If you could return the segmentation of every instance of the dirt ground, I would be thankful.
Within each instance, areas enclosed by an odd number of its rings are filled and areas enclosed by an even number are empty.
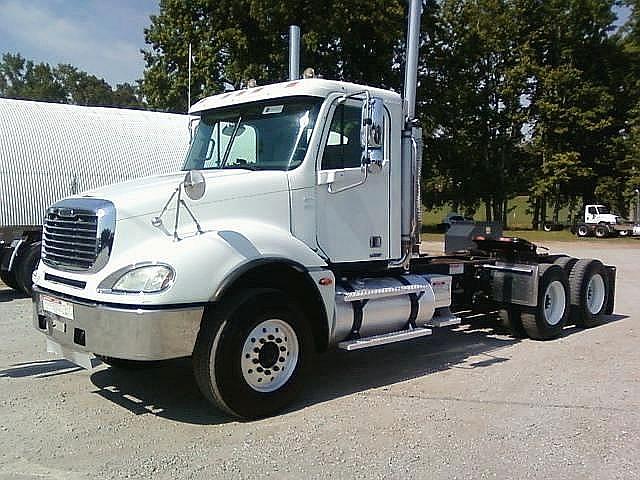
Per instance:
[[[101,366],[90,373],[46,354],[43,337],[31,328],[31,300],[0,289],[0,479],[186,478],[191,479],[276,477],[280,478],[515,479],[640,479],[640,320],[640,246],[607,241],[548,245],[554,250],[584,257],[596,257],[618,266],[617,310],[605,325],[584,331],[568,327],[560,339],[544,342],[517,340],[495,332],[488,322],[438,330],[431,337],[357,352],[333,352],[320,357],[301,399],[287,412],[274,418],[244,423],[231,420],[211,409],[198,392],[187,360],[168,362],[157,368],[125,372]],[[437,250],[438,245],[426,245],[426,249]]]

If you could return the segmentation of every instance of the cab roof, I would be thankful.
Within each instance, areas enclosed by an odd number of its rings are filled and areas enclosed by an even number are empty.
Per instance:
[[[314,78],[315,79],[302,79],[261,86],[228,92],[204,98],[191,106],[189,113],[193,114],[221,107],[264,100],[286,97],[299,96],[312,96],[325,98],[332,93],[354,94],[362,91],[367,90],[374,96],[381,97],[385,103],[400,104],[402,100],[398,93],[391,91],[352,83]]]

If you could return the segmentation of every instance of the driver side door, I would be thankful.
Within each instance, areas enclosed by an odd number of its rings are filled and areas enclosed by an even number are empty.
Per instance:
[[[335,102],[329,128],[324,132],[322,149],[317,165],[317,244],[331,263],[340,263],[385,260],[389,258],[390,241],[389,202],[390,183],[389,172],[389,117],[385,115],[385,141],[382,151],[384,160],[379,171],[374,170],[369,172],[365,181],[361,184],[363,177],[362,160],[364,152],[360,142],[360,133],[362,101],[350,99],[343,103]]]

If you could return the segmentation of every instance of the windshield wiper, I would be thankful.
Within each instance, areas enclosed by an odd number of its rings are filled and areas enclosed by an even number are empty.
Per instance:
[[[219,168],[224,169],[243,169],[253,171],[257,171],[262,169],[257,166],[249,164],[231,164],[229,165],[224,165]]]
[[[224,168],[232,147],[233,143],[235,140],[237,133],[239,129],[242,118],[242,116],[239,116],[235,125],[234,128],[233,132],[225,150],[224,156],[221,163],[221,168]]]

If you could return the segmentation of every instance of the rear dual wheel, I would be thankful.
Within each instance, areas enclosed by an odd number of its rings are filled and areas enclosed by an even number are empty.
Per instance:
[[[583,224],[582,224],[578,226],[576,232],[578,237],[584,237],[582,238],[589,236],[589,228],[587,225]]]
[[[594,232],[597,238],[604,238],[608,236],[609,232],[608,228],[606,226],[602,225],[597,225]]]
[[[571,319],[577,326],[586,328],[600,325],[604,320],[604,315],[611,290],[607,269],[600,261],[591,259],[581,259],[576,262],[569,275],[569,281],[571,289]]]
[[[530,338],[540,340],[554,339],[560,335],[569,317],[569,287],[567,277],[564,271],[560,266],[552,264],[539,265],[538,273],[539,277],[537,306],[533,307],[522,307],[521,319],[524,330]]]

